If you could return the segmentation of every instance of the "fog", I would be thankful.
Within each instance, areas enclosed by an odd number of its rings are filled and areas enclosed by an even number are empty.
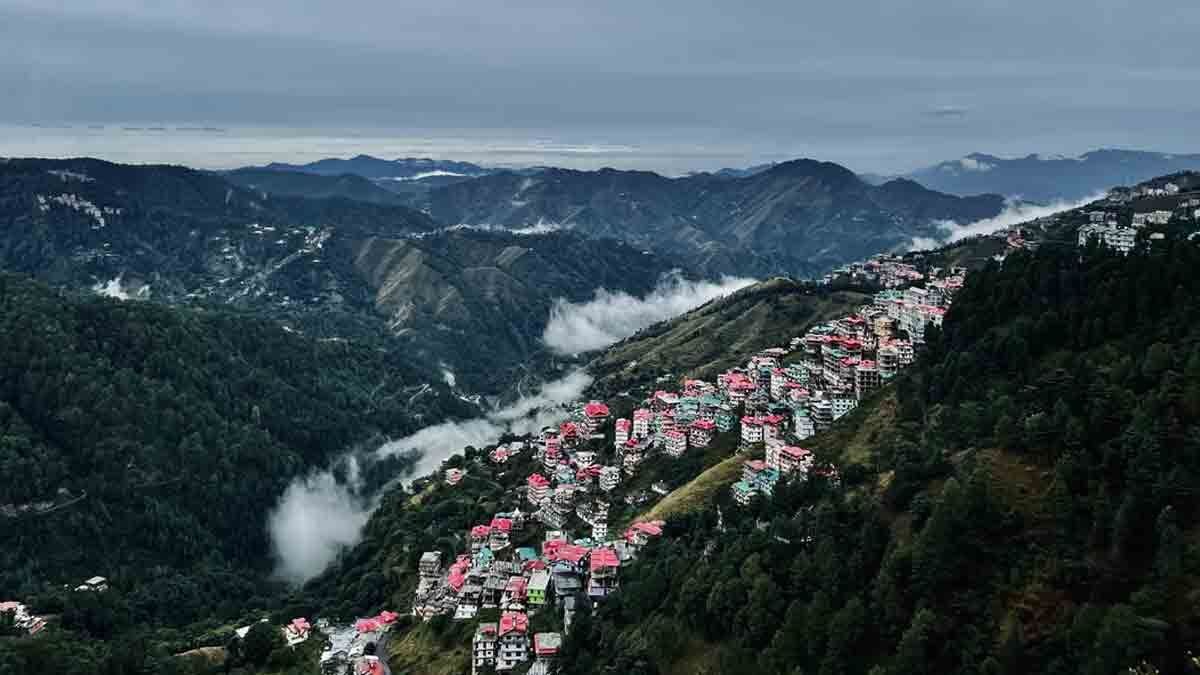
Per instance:
[[[277,564],[276,575],[289,582],[299,584],[315,577],[327,568],[344,548],[353,546],[361,540],[362,529],[378,505],[381,493],[363,494],[358,460],[348,453],[334,464],[347,467],[345,480],[339,480],[332,469],[315,472],[292,482],[269,517],[268,527]],[[417,463],[407,475],[394,477],[401,480],[424,476],[438,469],[441,463],[467,446],[481,447],[494,443],[505,433],[526,434],[562,420],[567,414],[564,404],[580,399],[592,378],[582,371],[574,371],[563,378],[543,384],[537,391],[482,417],[458,422],[446,422],[426,427],[408,436],[387,442],[370,453],[369,458],[379,460],[414,452],[418,457]]]
[[[942,221],[937,224],[946,233],[942,238],[914,237],[910,243],[910,250],[926,250],[974,236],[990,234],[1024,222],[1053,215],[1060,212],[1078,208],[1103,198],[1105,194],[1101,192],[1076,201],[1058,201],[1043,205],[1010,200],[1003,211],[996,216],[961,225],[954,221]]]
[[[749,278],[723,277],[720,282],[684,280],[679,274],[672,274],[665,277],[651,293],[639,299],[627,293],[598,289],[593,299],[583,303],[572,303],[560,298],[552,309],[551,316],[543,335],[544,342],[553,350],[562,354],[575,354],[601,349],[633,335],[638,331],[661,321],[677,316],[717,298],[730,294],[757,281]]]

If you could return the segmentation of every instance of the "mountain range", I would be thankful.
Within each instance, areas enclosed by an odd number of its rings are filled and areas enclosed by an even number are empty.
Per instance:
[[[1018,158],[1004,158],[982,153],[974,153],[957,160],[946,161],[911,173],[907,176],[933,190],[962,195],[985,192],[1002,194],[1036,202],[1075,201],[1094,195],[1116,185],[1132,185],[1154,177],[1180,171],[1200,169],[1200,154],[1172,154],[1156,152],[1110,149],[1100,149],[1074,157],[1052,156],[1033,154]]]

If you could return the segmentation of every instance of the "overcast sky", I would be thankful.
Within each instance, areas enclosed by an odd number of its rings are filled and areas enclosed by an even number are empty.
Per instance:
[[[896,171],[981,150],[997,154],[1076,153],[1102,146],[1197,152],[1195,120],[1200,119],[1200,4],[1191,0],[1148,2],[1101,0],[959,0],[804,2],[795,0],[707,3],[690,0],[510,0],[488,2],[385,0],[310,1],[280,0],[95,0],[87,2],[0,0],[0,123],[197,124],[299,130],[327,137],[350,131],[373,138],[447,137],[618,150],[580,155],[573,164],[661,162],[666,171],[803,155],[843,162],[859,170]],[[283,144],[272,151],[293,157],[303,149]]]

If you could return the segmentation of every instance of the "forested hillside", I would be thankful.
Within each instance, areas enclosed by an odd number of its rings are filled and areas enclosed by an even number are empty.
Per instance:
[[[426,386],[438,378],[369,343],[315,340],[283,330],[276,323],[229,312],[187,310],[62,293],[15,275],[0,275],[0,501],[0,597],[26,597],[52,584],[75,583],[99,573],[127,592],[135,616],[177,624],[208,617],[219,606],[237,607],[235,599],[251,597],[272,564],[265,527],[266,515],[292,477],[373,436],[402,434],[444,417],[471,414],[468,406],[439,385]]]
[[[1127,258],[1102,251],[1048,246],[1036,254],[1018,253],[971,276],[920,362],[896,385],[811,442],[818,456],[842,465],[840,486],[818,479],[776,490],[775,497],[747,510],[732,504],[728,490],[719,491],[713,504],[725,517],[719,530],[716,508],[673,519],[656,552],[641,557],[618,593],[573,627],[562,663],[567,673],[1023,673],[1194,672],[1191,655],[1200,644],[1200,546],[1196,546],[1200,449],[1200,247],[1171,237]]]

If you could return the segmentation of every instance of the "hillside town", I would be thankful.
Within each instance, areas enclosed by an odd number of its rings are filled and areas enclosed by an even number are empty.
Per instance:
[[[708,450],[719,437],[731,441],[731,451],[746,454],[741,479],[732,485],[733,501],[741,506],[771,496],[778,483],[818,474],[837,481],[837,467],[818,463],[802,441],[829,427],[912,363],[930,325],[938,326],[963,282],[964,269],[920,270],[886,261],[866,268],[895,282],[851,314],[815,326],[785,345],[760,350],[741,366],[722,372],[712,381],[687,377],[676,387],[648,391],[628,416],[615,416],[607,403],[592,400],[577,406],[568,419],[529,438],[494,447],[484,460],[500,470],[521,461],[534,470],[520,477],[514,501],[520,505],[496,513],[462,533],[463,549],[450,557],[434,549],[421,555],[411,613],[422,621],[444,616],[456,621],[479,621],[472,640],[472,672],[504,672],[529,664],[530,673],[553,673],[563,635],[556,631],[536,631],[531,627],[539,614],[550,613],[566,632],[580,607],[599,603],[618,589],[628,567],[651,542],[664,536],[664,521],[635,518],[619,527],[612,518],[613,504],[637,506],[671,491],[659,480],[649,490],[637,489],[643,468],[653,457],[671,461]],[[444,470],[442,480],[448,487],[460,484],[466,472],[456,467]]]

